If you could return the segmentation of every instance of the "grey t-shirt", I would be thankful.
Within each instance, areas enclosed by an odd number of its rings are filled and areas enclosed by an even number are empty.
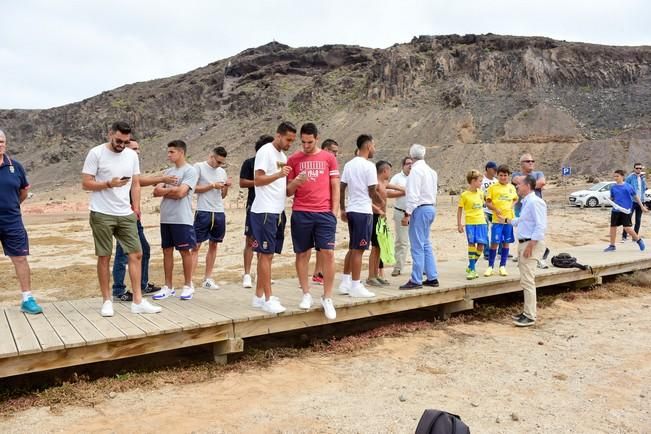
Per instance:
[[[534,177],[537,182],[539,179],[544,177],[544,175],[542,171],[532,171],[530,175]],[[523,176],[525,174],[519,171],[517,171],[512,173],[512,179],[519,176]],[[535,189],[535,193],[538,197],[542,198],[542,189]]]
[[[202,193],[197,193],[197,211],[219,212],[222,213],[225,211],[221,190],[216,189],[212,189]],[[194,165],[196,171],[198,176],[197,185],[204,185],[216,183],[223,183],[226,181],[227,177],[226,171],[221,167],[213,168],[206,162],[201,162]]]
[[[197,173],[193,166],[187,163],[179,168],[173,167],[164,171],[165,175],[176,176],[179,180],[178,185],[187,184],[190,188],[187,195],[180,199],[174,199],[163,197],[160,208],[160,223],[169,224],[176,224],[193,225],[194,219],[192,209],[192,194],[197,182]]]

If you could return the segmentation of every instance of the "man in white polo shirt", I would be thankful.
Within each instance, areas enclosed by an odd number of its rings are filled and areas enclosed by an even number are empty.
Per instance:
[[[394,230],[396,235],[395,242],[395,257],[396,261],[391,275],[395,277],[400,275],[405,266],[407,252],[409,248],[409,242],[408,227],[401,224],[406,208],[406,196],[403,192],[402,195],[396,198],[394,205],[393,217],[394,225]],[[410,172],[413,160],[409,156],[402,159],[402,170],[391,178],[390,184],[406,188],[407,179]]]
[[[114,315],[109,282],[109,265],[113,247],[113,236],[117,239],[128,256],[129,272],[133,295],[131,306],[131,313],[159,313],[161,309],[142,298],[141,285],[141,264],[142,252],[136,223],[140,210],[139,160],[136,152],[126,147],[130,140],[131,127],[123,122],[116,122],[111,126],[108,136],[109,142],[96,146],[89,151],[82,170],[82,188],[87,191],[91,191],[90,204],[90,223],[95,244],[98,277],[104,303],[101,308],[101,315],[109,317]]]

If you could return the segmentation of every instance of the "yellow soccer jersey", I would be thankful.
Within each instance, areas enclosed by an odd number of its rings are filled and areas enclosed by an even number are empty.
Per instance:
[[[502,217],[510,219],[514,218],[513,203],[518,198],[515,187],[511,184],[504,185],[497,183],[490,186],[487,193],[486,200],[490,199],[492,203],[502,215]],[[498,218],[494,212],[492,222],[494,223],[498,223]]]
[[[485,224],[486,222],[483,209],[484,203],[484,196],[482,190],[477,190],[476,192],[466,191],[462,192],[459,201],[459,208],[464,208],[465,218],[465,224],[468,225]]]

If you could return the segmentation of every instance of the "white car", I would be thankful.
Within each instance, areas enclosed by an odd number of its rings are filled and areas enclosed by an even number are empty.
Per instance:
[[[647,189],[644,194],[643,202],[648,209],[651,205],[651,189]]]
[[[610,190],[613,184],[616,184],[612,181],[598,183],[586,190],[582,190],[571,193],[569,197],[569,203],[572,205],[590,207],[596,207],[605,204],[606,200],[610,198]]]

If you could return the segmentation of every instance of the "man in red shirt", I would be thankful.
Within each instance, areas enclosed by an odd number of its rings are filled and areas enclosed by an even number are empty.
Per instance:
[[[296,268],[303,294],[303,298],[298,307],[309,310],[312,305],[308,276],[308,266],[312,248],[318,248],[317,254],[323,265],[324,283],[324,294],[321,300],[325,315],[329,319],[336,319],[336,313],[331,297],[335,271],[334,251],[337,216],[339,212],[339,173],[336,158],[329,152],[323,150],[318,147],[318,130],[314,123],[305,123],[300,130],[302,149],[293,154],[287,161],[287,165],[292,169],[288,175],[287,196],[294,196],[291,220],[291,230],[294,249],[296,256]]]

